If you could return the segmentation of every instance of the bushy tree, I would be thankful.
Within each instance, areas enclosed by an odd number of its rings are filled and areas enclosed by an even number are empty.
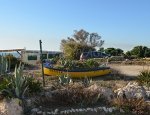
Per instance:
[[[150,57],[150,48],[149,48],[145,50],[144,56],[146,57]]]
[[[100,47],[98,51],[103,52],[105,51],[104,47],[101,47],[101,49]]]
[[[112,56],[121,56],[123,54],[123,50],[119,48],[108,48],[104,50],[105,52],[106,53],[111,55]]]
[[[131,55],[135,55],[140,58],[146,57],[150,57],[150,48],[149,48],[145,46],[135,46],[131,51]]]
[[[68,37],[67,39],[63,39],[61,42],[61,49],[64,54],[64,57],[70,59],[79,59],[80,56],[82,52],[94,51],[96,47],[101,47],[103,45],[104,41],[100,39],[102,38],[96,33],[90,33],[82,29],[78,31],[76,29],[74,34],[73,37]]]

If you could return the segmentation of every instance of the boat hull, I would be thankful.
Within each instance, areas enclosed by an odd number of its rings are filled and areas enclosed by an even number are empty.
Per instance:
[[[110,73],[111,73],[111,69],[109,67],[105,68],[107,67],[95,69],[89,70],[75,71],[69,71],[57,69],[44,67],[44,74],[46,75],[55,76],[68,75],[72,78],[77,78],[92,77],[101,76],[106,75]]]

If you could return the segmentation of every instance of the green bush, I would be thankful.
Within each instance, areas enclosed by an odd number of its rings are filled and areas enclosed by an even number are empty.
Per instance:
[[[57,65],[55,65],[55,68],[61,69],[72,70],[89,69],[94,68],[100,67],[99,66],[98,60],[97,62],[95,59],[90,59],[83,61],[72,60],[60,59],[57,63]]]
[[[6,89],[8,87],[9,81],[9,80],[4,77],[5,78],[0,78],[0,92],[4,90],[2,89]]]
[[[85,61],[85,67],[92,68],[94,68],[99,67],[99,63],[93,59],[89,59]]]
[[[150,71],[149,70],[145,70],[141,72],[139,76],[138,74],[137,80],[140,84],[148,86],[150,86]]]
[[[41,91],[42,89],[42,85],[40,81],[37,81],[32,77],[31,76],[27,78],[27,82],[28,88],[29,93],[36,93]]]

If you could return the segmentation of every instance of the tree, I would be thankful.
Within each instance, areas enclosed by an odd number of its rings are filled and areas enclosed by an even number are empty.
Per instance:
[[[150,49],[148,47],[144,46],[135,46],[131,51],[131,55],[135,55],[139,58],[148,57],[150,56]]]
[[[103,52],[105,51],[104,47],[101,47],[101,49],[100,47],[98,51]]]
[[[112,56],[121,56],[123,54],[123,50],[119,48],[115,49],[117,48],[107,48],[106,50],[105,48],[105,53],[110,54]]]
[[[79,59],[80,56],[82,52],[94,51],[96,47],[101,47],[104,43],[104,41],[100,39],[102,38],[96,33],[90,33],[82,29],[78,31],[76,29],[74,34],[73,37],[68,37],[67,39],[63,39],[61,42],[61,49],[64,54],[65,59],[66,58],[73,59]]]
[[[149,48],[145,50],[144,57],[150,57],[150,48]]]
[[[124,52],[122,49],[118,48],[116,50],[116,55],[119,56],[123,55],[123,51]]]
[[[128,57],[131,57],[131,53],[132,52],[128,51],[124,54]]]

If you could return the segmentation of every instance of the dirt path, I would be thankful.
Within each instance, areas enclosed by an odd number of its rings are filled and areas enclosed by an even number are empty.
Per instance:
[[[148,69],[150,70],[150,66],[146,66],[132,65],[124,65],[110,64],[112,65],[108,65],[113,69],[114,69],[118,71],[122,74],[124,74],[130,76],[137,76],[140,72],[140,71]]]

